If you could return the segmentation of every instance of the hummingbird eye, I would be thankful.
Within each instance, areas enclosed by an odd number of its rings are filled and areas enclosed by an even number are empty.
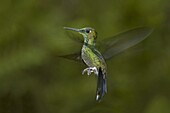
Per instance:
[[[86,33],[90,33],[92,31],[88,29],[87,28]]]

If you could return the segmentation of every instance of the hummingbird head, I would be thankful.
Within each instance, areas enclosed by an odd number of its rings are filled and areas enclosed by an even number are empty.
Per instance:
[[[97,37],[97,33],[93,28],[89,27],[87,27],[79,29],[74,28],[64,27],[64,29],[75,31],[81,34],[82,36],[83,34],[84,39],[84,43],[87,44],[94,46],[95,46],[96,41]]]

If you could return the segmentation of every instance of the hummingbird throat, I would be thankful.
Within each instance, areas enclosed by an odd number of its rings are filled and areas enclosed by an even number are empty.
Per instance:
[[[90,37],[84,37],[84,44],[86,45],[95,46],[96,42],[96,39],[93,37],[88,38]]]

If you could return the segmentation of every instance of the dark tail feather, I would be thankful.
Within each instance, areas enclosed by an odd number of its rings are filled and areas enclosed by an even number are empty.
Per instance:
[[[99,71],[97,85],[97,90],[96,99],[97,101],[101,101],[101,100],[107,92],[107,85],[106,74],[102,72],[101,68],[99,68]]]

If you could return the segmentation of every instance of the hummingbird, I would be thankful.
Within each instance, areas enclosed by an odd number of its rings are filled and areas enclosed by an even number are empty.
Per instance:
[[[86,71],[88,75],[91,75],[91,73],[95,73],[93,74],[97,75],[98,79],[97,87],[96,98],[97,101],[101,100],[101,99],[107,92],[107,80],[106,75],[107,77],[106,69],[107,71],[107,66],[104,57],[102,55],[95,47],[97,37],[97,33],[96,32],[93,28],[89,27],[84,28],[80,29],[65,27],[64,28],[66,29],[75,31],[81,34],[84,38],[84,43],[81,50],[81,57],[84,63],[88,66],[87,68],[83,70],[82,74],[84,74]]]
[[[88,27],[78,29],[76,28],[64,27],[64,29],[69,30],[71,30],[77,32],[83,36],[83,38],[79,39],[78,39],[78,41],[82,43],[82,48],[80,52],[72,53],[74,54],[63,55],[62,57],[72,60],[78,61],[82,61],[88,66],[82,71],[82,75],[83,74],[87,73],[88,76],[92,74],[93,72],[97,77],[97,82],[96,97],[96,101],[98,101],[100,102],[107,92],[107,67],[106,60],[107,60],[111,58],[117,54],[120,53],[128,48],[129,48],[135,45],[145,39],[152,31],[152,29],[147,27],[139,27],[135,28],[125,31],[107,39],[102,40],[98,45],[96,44],[97,36],[98,38],[97,33],[94,28]],[[76,38],[77,37],[73,37],[74,40],[77,40]],[[101,50],[100,52],[97,48],[100,48]]]

